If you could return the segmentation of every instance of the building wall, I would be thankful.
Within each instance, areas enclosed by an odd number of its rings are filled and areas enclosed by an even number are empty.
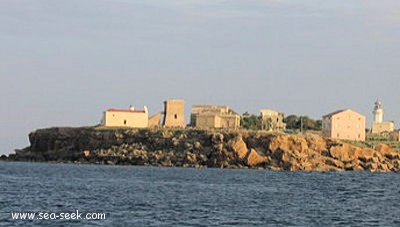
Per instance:
[[[372,128],[371,132],[375,134],[379,134],[385,132],[390,132],[394,131],[394,123],[392,122],[373,122],[372,124]]]
[[[366,117],[354,111],[350,110],[345,110],[332,115],[324,116],[323,121],[323,136],[337,139],[341,139],[361,141],[365,141],[365,135]]]
[[[186,125],[184,115],[184,101],[182,100],[168,100],[164,102],[164,116],[163,125],[164,127],[175,128],[184,128]]]
[[[235,129],[240,126],[240,116],[233,111],[227,106],[201,105],[193,105],[192,108],[190,125],[194,127],[201,128],[218,128]]]
[[[231,129],[236,129],[240,127],[240,116],[238,115],[227,115],[225,116],[221,116],[221,121],[220,128]]]
[[[323,117],[322,122],[322,136],[327,138],[331,138],[332,137],[331,132],[331,117]]]
[[[266,130],[275,131],[281,131],[285,130],[286,126],[287,125],[283,122],[284,118],[284,114],[277,111],[271,110],[260,110],[260,114]]]
[[[148,127],[148,113],[144,111],[127,111],[108,110],[104,112],[104,118],[103,122],[104,126],[111,127],[127,127],[140,128],[144,128]]]
[[[236,115],[221,115],[203,114],[199,114],[193,118],[197,120],[193,126],[199,128],[216,128],[233,129],[237,129],[240,125],[240,116]]]
[[[193,105],[191,109],[190,121],[190,125],[193,127],[204,128],[220,128],[220,124],[221,119],[217,119],[214,117],[222,115],[220,114],[226,112],[225,109],[228,107],[209,105]]]
[[[195,126],[199,128],[220,128],[221,120],[222,119],[215,115],[208,115],[202,114],[204,115],[197,115],[195,119],[196,119]]]
[[[147,126],[151,127],[155,127],[160,126],[161,114],[162,113],[158,113],[154,115],[149,118],[149,125]]]

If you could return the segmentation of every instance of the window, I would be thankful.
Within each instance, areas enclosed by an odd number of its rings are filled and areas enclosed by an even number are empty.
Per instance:
[[[177,119],[178,118],[177,114],[174,114],[174,118]]]
[[[127,121],[125,119],[124,121],[124,125],[126,125]]]

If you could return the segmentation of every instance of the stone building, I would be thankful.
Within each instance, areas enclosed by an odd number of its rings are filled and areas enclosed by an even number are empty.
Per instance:
[[[190,124],[192,127],[203,128],[216,128],[233,129],[237,129],[240,125],[240,115],[239,115],[227,106],[203,105],[193,105],[192,107]]]
[[[284,114],[274,110],[264,109],[262,110],[260,110],[260,116],[262,120],[263,128],[264,129],[270,131],[276,131],[280,132],[286,129],[286,124],[283,122],[284,118]]]
[[[130,106],[130,108],[126,110],[116,109],[109,109],[104,112],[102,121],[102,125],[108,127],[125,127],[140,128],[144,128],[148,127],[148,110],[146,106],[144,106],[144,110],[137,110],[132,106]]]
[[[184,112],[184,100],[166,100],[168,101],[164,101],[164,116],[163,123],[162,125],[167,128],[183,128],[186,126]]]
[[[375,134],[388,133],[394,131],[394,122],[384,122],[384,112],[382,104],[378,99],[375,103],[375,106],[373,112],[373,120],[371,129],[371,133]]]
[[[149,124],[148,126],[153,128],[161,126],[160,125],[160,123],[162,112],[159,112],[153,115],[154,116],[149,117]]]
[[[340,110],[323,116],[322,123],[322,135],[328,138],[341,139],[361,141],[365,141],[365,135],[366,117],[355,111],[348,109],[344,110]]]

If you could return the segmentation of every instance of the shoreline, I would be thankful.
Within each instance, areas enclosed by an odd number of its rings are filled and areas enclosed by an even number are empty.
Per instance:
[[[54,127],[34,131],[29,134],[30,146],[23,149],[16,150],[16,153],[8,156],[3,155],[0,160],[7,161],[21,161],[51,163],[93,164],[106,165],[129,165],[202,168],[263,169],[291,171],[364,171],[379,172],[400,171],[400,153],[383,144],[379,144],[374,149],[352,145],[348,143],[337,140],[326,139],[318,136],[310,136],[242,130],[229,131],[190,129],[128,129],[124,128],[106,129],[101,129],[94,127]]]

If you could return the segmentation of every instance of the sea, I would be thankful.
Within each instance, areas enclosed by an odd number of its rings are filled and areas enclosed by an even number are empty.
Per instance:
[[[400,173],[340,172],[295,172],[247,169],[206,169],[159,167],[68,164],[57,164],[14,162],[0,162],[0,226],[400,226]],[[21,217],[24,213],[31,214],[30,219]]]

